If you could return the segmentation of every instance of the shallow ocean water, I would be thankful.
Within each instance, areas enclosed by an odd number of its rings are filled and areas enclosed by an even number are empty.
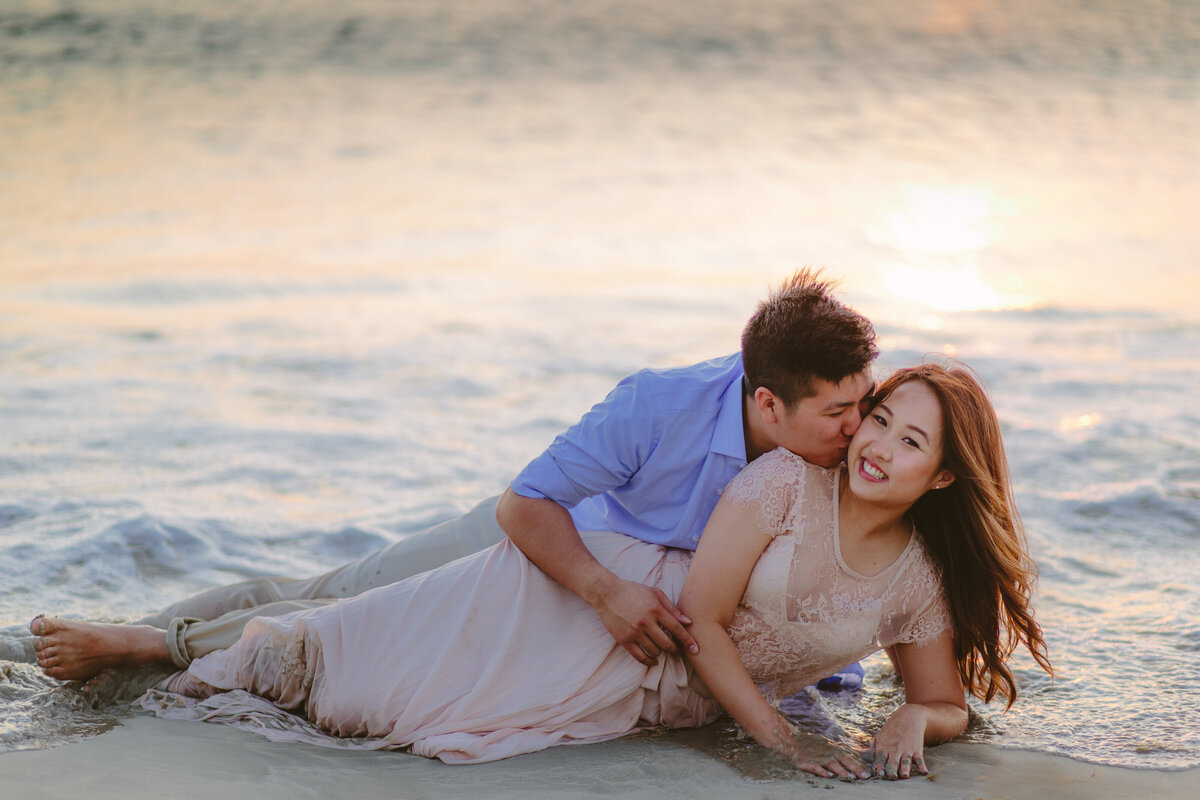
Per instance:
[[[46,747],[107,729],[128,710],[92,707],[24,662],[19,627],[38,612],[131,619],[184,594],[254,574],[311,574],[462,511],[493,493],[627,372],[730,353],[757,298],[795,266],[820,263],[844,280],[844,296],[878,323],[882,371],[940,352],[967,360],[990,387],[1002,420],[1029,540],[1042,569],[1037,606],[1059,674],[1053,682],[1019,659],[1022,697],[1009,713],[977,705],[969,738],[1125,766],[1170,769],[1200,764],[1194,717],[1200,705],[1200,413],[1192,408],[1200,366],[1196,225],[1200,10],[1193,4],[926,2],[905,13],[885,3],[770,2],[739,10],[718,4],[431,3],[191,3],[12,2],[0,16],[0,577],[0,748]],[[872,662],[862,694],[797,699],[794,714],[860,742],[896,700],[884,664]],[[737,762],[740,744],[718,732],[716,751]]]

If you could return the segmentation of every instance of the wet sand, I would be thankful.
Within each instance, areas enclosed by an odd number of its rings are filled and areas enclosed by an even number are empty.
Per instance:
[[[0,756],[0,781],[6,797],[111,800],[137,798],[299,800],[303,798],[486,798],[524,800],[535,798],[721,798],[727,800],[862,798],[924,799],[1049,797],[1058,800],[1121,800],[1125,798],[1190,798],[1199,796],[1200,768],[1171,772],[1102,767],[1059,757],[974,744],[950,744],[930,750],[931,777],[899,782],[872,781],[850,784],[797,774],[784,779],[753,780],[687,744],[686,736],[634,737],[588,746],[565,746],[484,765],[452,766],[401,753],[345,751],[270,742],[258,736],[223,726],[137,717],[98,737],[51,749],[12,752]]]

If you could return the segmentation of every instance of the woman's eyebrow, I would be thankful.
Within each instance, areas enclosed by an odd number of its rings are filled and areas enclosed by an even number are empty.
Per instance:
[[[910,424],[908,424],[907,427],[921,435],[927,442],[931,441],[930,437],[928,433],[918,426]]]
[[[928,433],[920,427],[907,422],[905,427],[920,434],[925,439],[927,443],[932,441]],[[889,416],[894,417],[894,413],[885,403],[881,403],[876,406],[876,410],[883,409]]]

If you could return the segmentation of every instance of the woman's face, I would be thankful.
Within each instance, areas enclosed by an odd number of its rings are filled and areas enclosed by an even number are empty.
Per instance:
[[[927,491],[953,482],[953,474],[941,468],[942,450],[942,415],[939,402],[931,387],[919,380],[911,380],[902,384],[866,415],[849,446],[848,463],[849,487],[855,495],[870,502],[893,506],[908,507]]]

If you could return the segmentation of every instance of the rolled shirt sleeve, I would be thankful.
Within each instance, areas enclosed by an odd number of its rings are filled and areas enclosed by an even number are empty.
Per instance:
[[[639,398],[638,375],[623,379],[603,401],[592,408],[573,426],[555,438],[551,445],[522,471],[511,486],[521,496],[550,499],[567,508],[572,508],[584,499],[627,484],[638,471],[657,445],[662,429],[647,403],[644,391]]]
[[[737,354],[691,366],[667,370],[643,370],[624,379],[576,424],[560,435],[515,478],[511,489],[524,497],[551,499],[569,510],[579,530],[612,530],[661,544],[694,548],[718,496],[730,479],[745,465],[745,447],[742,427],[741,360]]]

